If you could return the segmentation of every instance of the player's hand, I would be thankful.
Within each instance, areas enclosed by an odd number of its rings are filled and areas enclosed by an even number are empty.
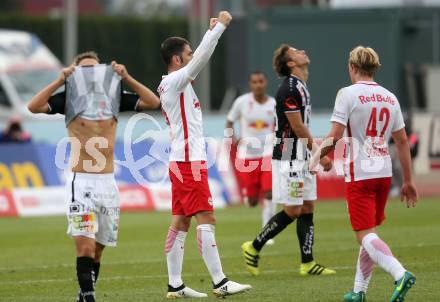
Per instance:
[[[326,156],[325,156],[320,160],[320,164],[323,168],[325,172],[327,172],[331,170],[333,165],[332,161]]]
[[[112,61],[111,64],[112,67],[115,72],[123,79],[125,79],[128,75],[128,74],[127,70],[125,66],[121,64],[119,64],[115,61]]]
[[[413,182],[407,182],[402,185],[401,192],[401,201],[406,203],[406,204],[408,208],[413,207],[415,207],[416,204],[418,199],[418,195],[417,190]]]
[[[209,29],[212,30],[218,22],[218,18],[211,18],[210,21]]]
[[[59,81],[62,83],[64,83],[67,77],[71,75],[74,71],[75,70],[75,66],[73,64],[67,67],[62,69],[59,77]]]
[[[309,162],[309,167],[308,167],[311,174],[313,174],[313,175],[317,173],[319,166],[318,166],[320,161],[319,156],[316,152],[312,157]]]
[[[220,11],[218,18],[218,22],[219,22],[223,24],[227,27],[230,23],[232,19],[232,18],[231,14],[227,11]]]

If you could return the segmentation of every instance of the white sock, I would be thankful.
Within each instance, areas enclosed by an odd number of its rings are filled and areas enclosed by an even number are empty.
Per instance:
[[[197,237],[199,250],[204,260],[206,266],[212,278],[213,283],[216,284],[220,283],[225,277],[223,272],[218,250],[215,239],[215,226],[208,224],[202,224],[197,226]]]
[[[179,287],[183,284],[182,277],[181,277],[183,261],[184,253],[184,245],[187,234],[187,232],[179,231],[170,228],[167,237],[165,246],[165,250],[167,261],[168,273],[169,281],[169,285],[175,288]]]
[[[264,199],[263,203],[262,216],[262,226],[263,228],[276,213],[277,205],[269,199]]]
[[[364,237],[362,241],[362,245],[368,253],[371,259],[382,268],[393,276],[394,280],[396,281],[403,277],[406,270],[404,268],[401,264],[393,255],[390,249],[387,244],[383,241],[374,233],[370,233]]]
[[[374,262],[370,257],[367,251],[361,246],[360,248],[359,255],[357,263],[357,267],[353,292],[357,293],[361,291],[366,293],[367,291],[370,279],[371,279],[374,267]]]

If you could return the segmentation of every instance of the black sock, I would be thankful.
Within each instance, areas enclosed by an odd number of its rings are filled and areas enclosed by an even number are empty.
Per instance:
[[[295,220],[291,218],[282,210],[271,218],[267,224],[266,224],[261,232],[255,239],[253,243],[254,248],[258,251],[260,251],[268,240],[273,238]]]
[[[302,263],[307,263],[313,261],[313,252],[314,236],[314,232],[313,213],[308,214],[304,214],[298,217],[297,222],[297,235],[299,242],[300,246],[301,256]]]
[[[95,302],[95,291],[94,287],[93,266],[93,258],[89,257],[77,257],[77,264],[76,268],[78,281],[84,301],[89,302]]]
[[[93,264],[94,280],[96,286],[96,284],[98,279],[100,267],[100,262],[94,262]]]
[[[96,289],[96,284],[98,279],[100,267],[100,262],[94,262],[93,265],[94,283]],[[78,302],[84,302],[84,299],[83,299],[81,290],[80,289],[78,294],[77,301]]]

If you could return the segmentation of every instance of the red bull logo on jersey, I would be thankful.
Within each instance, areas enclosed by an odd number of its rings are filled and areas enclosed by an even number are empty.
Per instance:
[[[194,99],[193,100],[193,104],[195,109],[200,109],[201,107],[200,102],[198,100]]]
[[[263,120],[257,120],[249,124],[249,127],[254,129],[259,130],[265,129],[269,127],[269,124]]]
[[[379,94],[373,94],[370,96],[364,96],[362,95],[358,97],[362,105],[363,104],[364,104],[372,102],[376,102],[380,103],[381,102],[388,103],[392,105],[395,105],[395,102],[390,96],[386,96],[386,97]]]

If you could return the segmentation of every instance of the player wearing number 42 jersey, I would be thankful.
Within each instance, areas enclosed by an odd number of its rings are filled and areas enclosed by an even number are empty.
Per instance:
[[[170,175],[172,190],[172,220],[165,246],[169,280],[167,298],[204,298],[206,294],[197,292],[188,287],[183,283],[181,274],[182,270],[185,240],[193,215],[197,221],[197,239],[199,251],[212,278],[214,295],[222,297],[250,290],[251,285],[244,285],[228,280],[223,272],[215,238],[215,220],[207,173],[205,143],[203,135],[202,115],[200,103],[195,93],[191,83],[206,64],[211,56],[220,37],[232,19],[231,15],[225,11],[221,11],[218,18],[211,18],[210,26],[197,49],[193,55],[189,42],[183,38],[173,37],[166,39],[162,44],[161,48],[162,56],[167,66],[168,75],[164,76],[158,89],[160,96],[163,112],[170,127],[171,134]]]
[[[414,206],[417,201],[417,192],[411,178],[411,161],[409,147],[404,127],[404,123],[399,103],[395,95],[373,81],[374,72],[380,67],[378,54],[372,49],[360,46],[351,51],[349,59],[349,72],[353,85],[342,89],[338,92],[332,117],[332,128],[321,150],[315,154],[311,162],[312,168],[320,156],[327,154],[336,143],[345,134],[348,138],[348,144],[345,169],[346,177],[346,196],[351,224],[360,246],[356,275],[353,290],[344,295],[344,301],[359,302],[366,301],[366,293],[375,263],[391,275],[396,282],[395,289],[391,297],[390,302],[403,302],[408,291],[415,283],[415,276],[406,270],[394,256],[386,243],[378,237],[376,227],[380,225],[384,219],[384,213],[391,182],[392,170],[390,157],[387,144],[392,136],[396,144],[404,176],[404,184],[401,191],[401,199],[406,201],[408,207]]]

